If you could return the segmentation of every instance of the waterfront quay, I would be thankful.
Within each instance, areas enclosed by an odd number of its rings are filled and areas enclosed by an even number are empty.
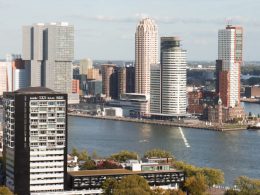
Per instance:
[[[207,123],[203,121],[197,120],[199,119],[187,120],[180,120],[180,122],[171,121],[163,120],[146,119],[140,118],[142,119],[136,118],[123,117],[105,116],[91,115],[84,113],[75,112],[71,112],[67,114],[70,116],[73,116],[89,118],[105,120],[123,121],[130,122],[140,123],[149,124],[162,125],[167,126],[182,127],[186,128],[203,129],[217,131],[222,131],[222,132],[226,131],[230,131],[245,130],[247,129],[245,125],[239,125],[225,124],[221,125],[213,123]]]

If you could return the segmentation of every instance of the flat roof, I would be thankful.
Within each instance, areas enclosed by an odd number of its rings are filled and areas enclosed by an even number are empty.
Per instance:
[[[62,94],[62,93],[54,91],[51,89],[43,87],[29,87],[27,88],[22,88],[18,90],[17,90],[13,93],[20,94]]]
[[[98,170],[86,170],[76,171],[68,172],[69,175],[74,176],[89,176],[106,175],[112,175],[129,174],[133,174],[150,173],[159,173],[176,172],[181,172],[183,171],[173,170],[169,170],[163,171],[165,170],[155,171],[133,171],[125,169],[100,169]]]

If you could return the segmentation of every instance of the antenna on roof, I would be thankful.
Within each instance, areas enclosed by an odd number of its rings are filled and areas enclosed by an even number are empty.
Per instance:
[[[230,18],[226,18],[226,23],[228,27],[230,27],[232,23],[232,19]]]

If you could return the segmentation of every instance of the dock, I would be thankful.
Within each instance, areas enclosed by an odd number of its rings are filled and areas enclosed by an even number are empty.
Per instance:
[[[182,127],[187,128],[202,129],[216,131],[224,132],[229,131],[238,131],[245,130],[247,129],[246,125],[239,125],[241,126],[235,125],[221,125],[217,124],[207,125],[205,122],[197,120],[196,123],[181,122],[181,123],[171,121],[159,120],[146,119],[130,118],[123,117],[103,116],[96,116],[87,114],[79,113],[68,113],[68,116],[73,116],[77,117],[90,118],[104,120],[111,120],[118,121],[131,122],[148,124],[161,125],[167,126]]]

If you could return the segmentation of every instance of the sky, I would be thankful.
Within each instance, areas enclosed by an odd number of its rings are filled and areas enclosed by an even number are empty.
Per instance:
[[[214,61],[217,57],[217,37],[218,29],[225,28],[226,24],[240,25],[244,27],[244,61],[260,61],[260,0],[0,0],[0,58],[5,58],[6,53],[11,53],[22,54],[22,26],[40,22],[46,23],[64,21],[74,25],[75,33],[75,59],[90,58],[98,60],[134,60],[134,49],[135,43],[134,36],[137,24],[140,19],[144,17],[148,17],[153,18],[158,26],[159,32],[159,36],[177,36],[181,38],[183,49],[187,50],[188,56],[188,60],[203,60]]]

